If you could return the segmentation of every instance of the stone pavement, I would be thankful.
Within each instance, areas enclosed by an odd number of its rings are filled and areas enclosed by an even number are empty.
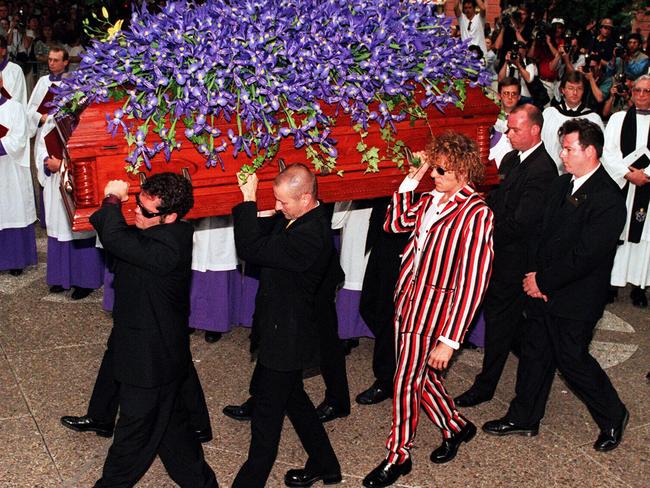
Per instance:
[[[75,433],[59,425],[60,415],[83,415],[112,322],[101,308],[101,290],[76,303],[64,295],[49,295],[45,280],[45,237],[39,237],[39,265],[17,278],[0,272],[0,487],[90,487],[100,475],[103,461],[111,441],[92,434]],[[428,455],[441,441],[439,432],[423,417],[413,451],[414,470],[395,486],[409,487],[646,487],[650,478],[650,386],[644,378],[650,367],[650,314],[632,307],[625,293],[610,307],[596,332],[592,349],[607,371],[630,411],[631,419],[621,446],[609,454],[598,453],[590,447],[599,433],[585,408],[557,377],[539,435],[534,438],[513,437],[495,438],[480,432],[472,442],[462,446],[455,461],[438,467],[429,462]],[[222,416],[223,405],[244,401],[252,368],[248,352],[248,329],[237,328],[214,344],[207,344],[199,333],[192,336],[193,354],[210,409],[215,439],[204,446],[207,460],[214,469],[222,487],[229,486],[246,456],[250,433],[249,425]],[[375,406],[353,405],[350,417],[327,423],[327,429],[342,466],[345,481],[339,486],[361,486],[361,479],[384,457],[384,441],[390,425],[391,407],[389,401]],[[513,393],[516,359],[511,357],[495,398],[490,403],[463,410],[467,417],[480,426],[483,422],[502,416]],[[282,487],[285,470],[302,466],[306,457],[291,426],[286,422],[277,462],[267,486]],[[371,365],[372,339],[364,339],[348,358],[348,374],[353,397],[372,382]],[[467,389],[481,365],[481,351],[462,351],[447,375],[448,388],[454,396]],[[158,460],[137,486],[161,488],[174,486]],[[305,381],[314,403],[319,403],[324,393],[320,376]]]

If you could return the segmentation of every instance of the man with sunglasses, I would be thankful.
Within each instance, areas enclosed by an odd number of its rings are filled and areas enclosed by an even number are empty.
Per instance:
[[[135,228],[127,225],[120,208],[122,203],[128,200],[128,183],[118,180],[109,181],[105,189],[105,198],[101,207],[90,219],[106,252],[112,256],[115,284],[114,326],[107,347],[111,351],[113,379],[119,384],[119,416],[115,429],[113,443],[108,452],[101,479],[96,482],[95,487],[132,486],[145,474],[158,454],[173,480],[182,487],[218,487],[214,473],[205,461],[201,445],[189,426],[187,407],[181,397],[181,390],[190,372],[191,356],[187,331],[188,325],[193,226],[182,219],[194,204],[191,183],[180,175],[161,173],[150,177],[142,186],[140,194],[136,195]]]
[[[615,41],[612,34],[613,34],[614,25],[612,19],[608,18],[604,18],[600,21],[598,34],[594,40],[590,50],[590,52],[597,53],[600,57],[603,68],[605,68],[608,62],[612,59],[615,46]]]
[[[621,188],[626,187],[627,222],[620,239],[622,243],[618,249],[612,270],[611,283],[612,287],[624,287],[628,283],[633,285],[631,296],[633,306],[645,308],[648,304],[645,288],[650,281],[650,226],[644,226],[650,202],[650,172],[648,155],[650,150],[650,75],[643,75],[635,81],[631,93],[633,106],[625,112],[617,112],[610,118],[605,135],[605,145],[603,163],[608,172]],[[613,288],[612,299],[617,295],[617,289]]]
[[[368,488],[388,487],[412,470],[411,451],[422,410],[440,430],[443,438],[442,444],[431,453],[430,460],[436,464],[448,463],[454,459],[461,444],[469,442],[476,435],[476,427],[457,410],[443,383],[442,374],[461,342],[482,300],[490,277],[493,252],[492,246],[493,214],[472,186],[480,180],[484,170],[475,142],[465,135],[449,132],[435,137],[422,155],[423,165],[411,168],[408,175],[394,194],[385,219],[384,230],[388,232],[410,233],[410,238],[402,257],[400,274],[395,291],[395,322],[397,365],[394,380],[392,425],[386,442],[387,454],[384,460],[364,478],[363,485]],[[430,167],[436,190],[417,196],[416,189]]]

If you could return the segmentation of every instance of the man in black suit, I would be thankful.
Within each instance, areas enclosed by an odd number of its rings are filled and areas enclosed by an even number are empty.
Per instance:
[[[521,287],[522,276],[533,268],[534,250],[538,241],[544,205],[551,182],[558,176],[557,167],[540,140],[543,121],[540,110],[531,104],[515,107],[509,114],[507,136],[514,150],[505,155],[499,169],[502,182],[489,196],[488,203],[495,215],[493,272],[484,303],[484,311],[486,323],[485,350],[482,369],[470,389],[455,399],[456,406],[468,407],[490,400],[493,396],[512,346],[518,341],[526,296]]]
[[[410,237],[408,233],[388,233],[382,230],[390,198],[379,198],[372,201],[372,209],[366,241],[366,253],[370,253],[364,277],[359,308],[361,316],[375,337],[373,352],[372,367],[375,380],[371,386],[356,396],[356,403],[364,405],[376,404],[393,397],[393,379],[396,367],[394,320],[394,301],[393,296],[401,265],[401,255]]]
[[[517,375],[516,394],[504,418],[487,422],[483,427],[484,432],[495,435],[519,434],[529,436],[537,435],[556,369],[560,371],[571,388],[585,404],[600,429],[600,434],[593,446],[597,451],[608,451],[617,447],[621,440],[629,415],[607,375],[588,351],[596,323],[602,315],[608,297],[609,279],[618,240],[626,219],[625,201],[617,186],[600,164],[604,138],[600,127],[584,118],[567,120],[558,131],[562,145],[561,158],[568,173],[556,179],[551,187],[543,219],[542,233],[537,254],[535,271],[526,273],[523,283],[524,290],[529,297],[528,322],[522,344]]]
[[[82,416],[63,416],[60,420],[63,426],[78,432],[93,432],[102,437],[112,437],[119,404],[119,382],[115,381],[113,374],[113,352],[110,348],[111,342],[110,337],[104,353],[93,389],[86,414]],[[212,433],[209,414],[203,390],[196,370],[191,360],[188,367],[188,373],[179,392],[188,411],[190,425],[197,439],[202,443],[212,441]]]
[[[114,179],[106,185],[103,206],[89,218],[105,249],[115,260],[115,288],[114,325],[107,348],[111,350],[113,377],[119,384],[119,416],[115,429],[113,443],[108,452],[101,479],[97,481],[95,487],[132,486],[141,478],[158,454],[173,480],[182,487],[218,487],[215,474],[205,461],[202,448],[189,426],[187,409],[178,392],[187,376],[191,359],[188,335],[189,299],[193,227],[181,220],[193,205],[192,186],[186,179],[171,173],[162,173],[148,178],[137,197],[135,228],[127,226],[121,211],[120,204],[128,199],[128,183]]]
[[[293,164],[282,171],[274,181],[275,210],[282,213],[272,218],[258,218],[256,196],[258,179],[254,174],[238,180],[245,201],[233,209],[235,239],[238,255],[247,262],[260,267],[260,280],[255,309],[257,330],[259,337],[259,351],[254,377],[251,441],[248,458],[234,479],[233,488],[263,488],[276,458],[285,412],[293,425],[308,455],[306,466],[302,469],[289,470],[284,477],[286,486],[310,486],[321,479],[326,485],[341,482],[340,466],[314,406],[304,389],[302,376],[304,368],[318,364],[319,344],[315,313],[316,294],[325,277],[334,252],[330,223],[323,206],[317,201],[317,184],[315,176],[302,164]]]

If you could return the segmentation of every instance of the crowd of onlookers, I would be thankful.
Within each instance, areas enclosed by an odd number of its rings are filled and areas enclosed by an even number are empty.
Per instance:
[[[83,36],[82,20],[89,14],[84,3],[68,0],[38,0],[27,2],[20,0],[13,1],[0,1],[0,36],[7,38],[7,49],[10,60],[21,66],[25,75],[28,94],[38,79],[49,72],[47,58],[50,47],[57,45],[63,46],[70,55],[69,71],[76,69],[81,59]]]
[[[454,33],[477,47],[471,48],[478,56],[483,58],[488,69],[492,71],[495,91],[497,83],[507,77],[513,77],[520,80],[522,96],[525,102],[531,102],[541,108],[560,98],[559,83],[566,73],[578,71],[584,75],[586,90],[584,102],[588,107],[606,119],[613,113],[624,109],[630,104],[630,84],[641,75],[648,73],[649,65],[648,53],[650,46],[640,33],[616,27],[611,17],[590,21],[585,25],[576,25],[571,20],[552,16],[552,13],[536,11],[532,4],[505,8],[492,27],[486,20],[485,3],[481,0],[454,0],[458,25]]]

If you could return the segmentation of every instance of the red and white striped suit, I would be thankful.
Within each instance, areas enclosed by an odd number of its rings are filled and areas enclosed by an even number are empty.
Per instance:
[[[463,428],[466,422],[458,413],[452,399],[446,392],[438,372],[426,365],[429,354],[441,337],[457,343],[461,342],[483,298],[490,277],[493,254],[492,240],[493,226],[493,214],[480,196],[470,186],[464,186],[443,206],[430,228],[422,229],[422,221],[427,211],[438,200],[429,192],[416,199],[415,192],[395,193],[388,209],[384,229],[389,232],[413,232],[403,254],[400,275],[395,292],[395,316],[397,359],[397,368],[394,380],[393,421],[387,443],[389,463],[400,463],[406,460],[414,438],[421,405],[432,421],[442,429],[444,439]]]

